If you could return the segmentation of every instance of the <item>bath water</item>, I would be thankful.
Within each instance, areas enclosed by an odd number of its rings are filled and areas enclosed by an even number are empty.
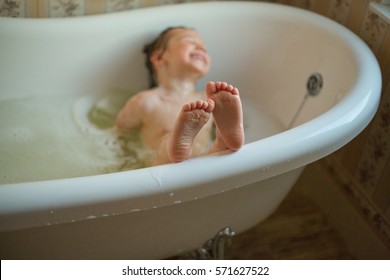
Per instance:
[[[108,173],[145,167],[150,165],[153,153],[143,147],[138,132],[122,134],[114,128],[114,122],[117,114],[132,94],[126,91],[113,91],[100,95],[33,96],[20,98],[0,100],[0,184],[78,177]],[[244,111],[246,142],[252,142],[277,133],[282,130],[281,125],[269,114],[243,102]]]
[[[37,96],[3,100],[0,101],[0,184],[9,183],[54,179],[76,177],[100,174],[145,167],[150,159],[152,152],[143,148],[138,133],[126,134],[119,133],[114,127],[114,121],[119,110],[131,95],[131,93],[122,91],[114,91],[100,96],[79,96],[74,95],[60,96]]]

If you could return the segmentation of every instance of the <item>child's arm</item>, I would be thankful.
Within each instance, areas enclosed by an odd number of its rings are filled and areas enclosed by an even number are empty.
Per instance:
[[[133,97],[130,99],[119,113],[117,117],[116,122],[115,124],[118,129],[125,130],[129,130],[140,127],[142,125],[143,113],[144,112],[143,107],[143,101],[142,103],[143,95],[141,94],[137,94],[137,95]]]

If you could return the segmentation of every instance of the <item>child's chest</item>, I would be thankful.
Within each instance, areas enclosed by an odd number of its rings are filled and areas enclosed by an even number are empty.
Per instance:
[[[169,131],[172,127],[181,109],[184,104],[180,104],[175,102],[171,103],[161,102],[158,104],[153,104],[156,105],[147,110],[144,115],[143,122],[144,127],[150,129],[158,130],[163,129],[163,130],[168,129]]]

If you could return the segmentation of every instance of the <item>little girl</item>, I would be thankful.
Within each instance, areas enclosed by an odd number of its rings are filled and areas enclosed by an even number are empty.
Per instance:
[[[141,138],[145,146],[156,151],[155,164],[184,161],[190,157],[227,150],[236,151],[241,148],[244,142],[242,107],[238,89],[224,82],[208,82],[204,93],[195,92],[195,85],[197,81],[208,73],[211,63],[207,50],[202,39],[198,33],[191,29],[179,27],[165,29],[155,41],[145,47],[147,58],[146,63],[150,70],[152,79],[152,88],[138,93],[128,101],[117,117],[116,126],[122,130],[141,129]],[[208,150],[211,137],[212,120],[209,118],[212,113],[216,128],[216,138]]]

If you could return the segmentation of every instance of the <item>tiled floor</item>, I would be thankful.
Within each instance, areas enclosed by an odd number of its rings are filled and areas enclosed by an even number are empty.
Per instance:
[[[250,230],[234,237],[231,246],[227,251],[224,259],[277,259],[290,260],[294,259],[303,260],[344,259],[355,259],[348,251],[344,242],[338,234],[328,223],[325,216],[321,211],[310,199],[294,188],[273,215],[266,220]]]

